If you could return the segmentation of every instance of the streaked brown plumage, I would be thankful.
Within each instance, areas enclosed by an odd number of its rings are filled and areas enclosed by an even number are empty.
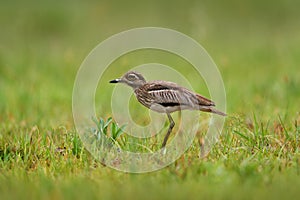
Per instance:
[[[204,97],[185,88],[180,86],[175,83],[166,81],[153,81],[147,82],[141,74],[133,71],[129,71],[121,78],[110,81],[110,83],[124,83],[128,85],[134,89],[135,96],[140,103],[146,107],[154,111],[161,113],[166,113],[170,122],[170,126],[166,135],[163,142],[162,147],[165,147],[166,143],[171,132],[175,124],[170,114],[170,113],[181,110],[197,110],[214,113],[219,115],[226,116],[226,114],[214,108],[215,104],[214,102]]]

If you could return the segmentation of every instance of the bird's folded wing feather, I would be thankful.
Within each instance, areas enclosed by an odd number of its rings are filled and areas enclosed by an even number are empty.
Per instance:
[[[170,82],[165,82],[156,81],[158,82],[148,83],[146,84],[141,88],[144,98],[147,98],[147,100],[153,102],[151,103],[156,103],[160,104],[164,106],[179,106],[177,105],[196,106],[201,105],[206,106],[210,106],[214,105],[212,101],[198,94],[192,92],[185,88],[181,87],[174,83]]]

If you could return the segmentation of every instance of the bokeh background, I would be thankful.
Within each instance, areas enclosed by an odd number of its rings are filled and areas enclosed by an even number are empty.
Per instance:
[[[194,0],[186,1],[173,0],[161,1],[107,1],[49,1],[19,1],[0,1],[0,121],[1,159],[4,159],[4,149],[11,144],[18,150],[18,139],[6,139],[32,131],[34,127],[38,127],[40,135],[56,132],[55,138],[66,137],[65,133],[74,131],[72,115],[72,90],[77,71],[84,59],[93,48],[102,41],[112,35],[135,27],[155,26],[173,29],[188,35],[198,41],[209,53],[219,68],[223,78],[227,95],[227,112],[232,116],[251,121],[253,114],[259,120],[266,122],[280,119],[290,127],[296,122],[300,123],[299,108],[300,80],[300,1],[291,0],[265,1],[254,0],[248,1],[233,0],[227,1],[208,0],[198,1]],[[150,61],[160,56],[157,52],[145,52],[141,54],[137,53],[115,62],[106,75],[108,80],[113,76],[118,77],[132,65]],[[0,180],[14,179],[14,169],[20,167],[22,173],[28,174],[27,164],[12,161],[8,164],[1,162],[0,171],[7,173]],[[71,176],[77,173],[75,168],[69,175],[62,175],[68,164],[61,172],[55,171],[55,167],[49,169],[46,164],[40,168],[45,171],[45,178]],[[168,60],[168,64],[179,65],[179,61],[164,54],[163,60]],[[168,182],[175,179],[164,173],[159,181]],[[121,174],[114,175],[110,184],[114,184]],[[184,187],[196,187],[194,183],[183,183]],[[63,185],[71,194],[74,188]],[[59,147],[67,146],[57,138]],[[109,112],[103,111],[102,117],[109,117]],[[204,87],[199,85],[196,90],[200,92]],[[177,191],[177,185],[173,186],[171,191]],[[100,102],[99,109],[107,106]],[[90,163],[79,165],[89,168]],[[34,174],[34,170],[29,167],[29,172]],[[80,180],[75,180],[76,185],[80,185]],[[85,177],[87,170],[79,176]],[[214,171],[213,164],[207,165]],[[280,188],[280,180],[275,185]],[[299,159],[299,153],[293,156]],[[110,174],[105,179],[110,180]]]
[[[299,1],[229,1],[225,2],[217,1],[153,1],[149,2],[139,1],[122,2],[118,1],[40,1],[29,1],[25,2],[11,1],[2,1],[0,11],[1,36],[0,51],[0,90],[0,107],[3,118],[10,116],[19,120],[33,121],[49,120],[56,124],[71,121],[71,102],[73,82],[80,65],[89,52],[99,43],[111,35],[131,28],[149,26],[156,26],[174,29],[189,35],[203,45],[214,60],[222,73],[226,87],[229,113],[238,112],[242,113],[257,112],[268,115],[277,114],[283,111],[291,111],[299,91],[299,56],[300,30],[298,9]],[[51,112],[55,115],[55,119],[47,117]],[[121,75],[124,70],[119,72],[115,72],[116,76]],[[139,60],[147,59],[136,56]],[[274,113],[277,108],[278,112]]]

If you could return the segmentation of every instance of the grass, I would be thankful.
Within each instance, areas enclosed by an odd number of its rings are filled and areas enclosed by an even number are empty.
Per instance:
[[[178,1],[149,3],[133,2],[122,5],[118,2],[72,2],[64,1],[56,4],[49,1],[42,3],[30,1],[25,4],[19,1],[1,2],[0,11],[1,38],[0,47],[0,189],[1,199],[83,199],[130,199],[135,198],[152,199],[157,198],[172,199],[176,198],[211,199],[267,199],[298,198],[300,182],[300,115],[298,106],[300,86],[299,56],[300,35],[298,3],[290,1],[264,2],[256,1],[242,2],[230,1],[225,3],[192,1],[184,3]],[[205,158],[199,158],[199,144],[196,138],[189,150],[174,163],[160,171],[138,175],[119,172],[103,165],[86,151],[74,127],[71,108],[73,83],[79,66],[91,49],[101,41],[113,34],[127,29],[140,26],[161,26],[176,29],[193,37],[205,47],[216,63],[221,71],[226,89],[228,114],[223,132],[219,141]],[[193,75],[184,61],[161,52],[145,51],[129,54],[116,60],[105,73],[96,94],[98,117],[106,120],[112,115],[109,109],[111,86],[103,84],[109,79],[118,77],[132,66],[154,61],[169,65],[181,70],[191,81],[196,90],[207,95],[206,88]],[[133,100],[130,107],[142,122],[148,120],[142,107]],[[130,144],[136,142],[123,134],[119,138],[121,144],[126,148],[141,148]],[[149,146],[154,148],[161,143],[160,138],[143,141],[142,146]],[[205,133],[205,127],[199,131]]]

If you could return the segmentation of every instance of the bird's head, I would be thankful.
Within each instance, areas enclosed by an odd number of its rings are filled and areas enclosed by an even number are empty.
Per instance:
[[[130,86],[134,89],[139,87],[146,83],[146,81],[145,79],[140,73],[132,71],[129,71],[120,78],[116,79],[110,81],[110,83],[124,83]]]

